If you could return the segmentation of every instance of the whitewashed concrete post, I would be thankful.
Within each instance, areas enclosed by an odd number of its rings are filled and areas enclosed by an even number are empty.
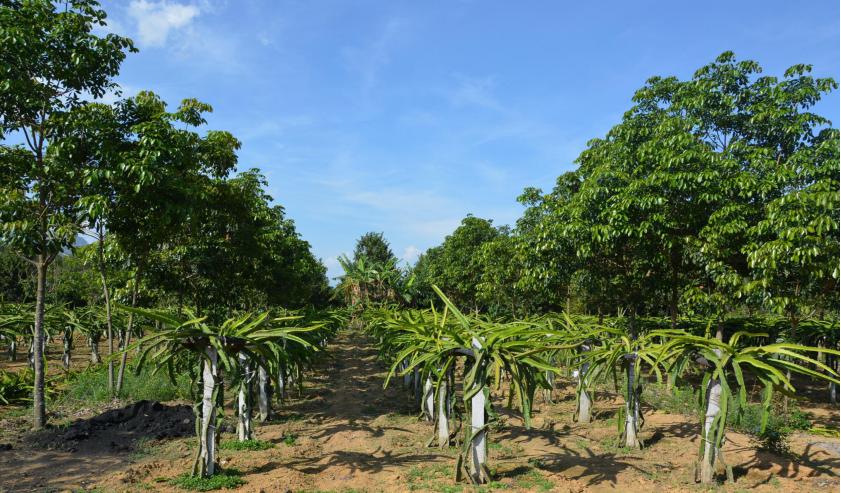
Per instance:
[[[252,384],[253,374],[250,362],[244,353],[239,353],[238,356],[240,367],[242,381],[240,383],[238,397],[238,416],[237,433],[239,441],[246,441],[252,439]]]
[[[215,392],[217,384],[218,370],[218,355],[215,348],[210,347],[206,351],[207,358],[203,363],[203,374],[200,439],[200,450],[198,455],[197,472],[199,476],[210,476],[215,473],[216,461],[216,411]]]
[[[270,381],[267,370],[261,365],[258,370],[258,406],[259,418],[262,423],[269,419],[271,411],[270,392]]]
[[[438,444],[440,448],[445,448],[449,446],[449,424],[448,419],[449,415],[448,390],[448,379],[446,374],[439,385],[438,394]]]
[[[427,375],[424,383],[423,396],[423,412],[427,421],[434,421],[435,417],[434,404],[434,384],[431,378],[431,375]]]
[[[487,457],[487,447],[485,425],[485,409],[486,401],[484,389],[486,382],[474,382],[474,385],[480,386],[479,390],[471,399],[471,433],[473,436],[471,443],[471,474],[476,483],[485,483],[489,480],[485,472]],[[473,338],[472,343],[474,349],[481,349],[481,344],[478,339]]]

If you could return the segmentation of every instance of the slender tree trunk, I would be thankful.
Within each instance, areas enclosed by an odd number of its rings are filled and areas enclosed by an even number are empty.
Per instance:
[[[238,395],[238,416],[237,435],[239,441],[246,441],[252,439],[252,384],[253,374],[250,362],[245,354],[239,353],[238,357],[240,362],[241,380]]]
[[[486,399],[484,382],[475,382],[474,385],[478,385],[482,387],[471,399],[471,435],[473,436],[470,447],[471,459],[470,472],[474,482],[480,484],[489,483],[490,479],[487,474],[487,446],[485,426],[485,410]],[[472,344],[474,348],[481,348],[481,342],[474,338]]]
[[[125,371],[127,364],[127,350],[130,343],[133,326],[134,314],[130,311],[128,318],[123,348],[116,384],[115,395],[119,396],[123,385]],[[139,266],[134,276],[134,280],[132,288],[131,305],[132,309],[136,307],[136,302],[137,296],[140,270]]]
[[[215,348],[210,347],[206,351],[207,359],[203,362],[201,414],[197,419],[200,419],[199,440],[199,448],[193,470],[193,475],[204,477],[214,475],[216,467],[216,452],[217,438],[216,431],[217,382],[219,376],[218,369],[218,355]]]
[[[33,393],[33,409],[34,413],[33,428],[37,430],[43,429],[46,424],[45,395],[45,370],[44,347],[44,321],[47,263],[43,255],[39,255],[36,261],[36,300],[32,349],[33,355],[34,378]]]
[[[108,348],[108,390],[114,395],[115,388],[114,373],[114,359],[113,361],[114,346],[110,295],[107,283],[104,255],[104,237],[103,226],[100,224],[98,228],[98,266],[103,293],[106,312],[106,321]]]
[[[703,456],[700,469],[700,481],[705,484],[713,483],[715,478],[715,465],[720,452],[715,439],[716,432],[714,428],[715,421],[721,411],[720,405],[722,389],[721,383],[718,378],[714,378],[709,381],[706,391],[706,407],[703,432],[704,447],[703,450]],[[723,341],[723,325],[719,320],[717,330],[716,337],[719,341]],[[721,351],[716,348],[715,352],[717,356],[721,357]]]
[[[449,415],[448,410],[449,405],[448,400],[449,400],[447,376],[444,376],[439,386],[437,403],[438,407],[437,425],[438,427],[438,446],[441,448],[445,448],[449,446]]]

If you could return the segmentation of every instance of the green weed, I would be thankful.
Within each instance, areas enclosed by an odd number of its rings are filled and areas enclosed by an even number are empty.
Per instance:
[[[168,481],[168,483],[186,490],[197,491],[209,491],[221,489],[233,489],[246,484],[241,472],[232,468],[220,471],[209,477],[196,477],[186,474],[179,476]]]
[[[266,450],[274,447],[274,445],[270,442],[254,439],[242,441],[234,440],[224,441],[220,443],[219,448],[223,450],[228,450],[241,451],[245,450],[254,451]]]

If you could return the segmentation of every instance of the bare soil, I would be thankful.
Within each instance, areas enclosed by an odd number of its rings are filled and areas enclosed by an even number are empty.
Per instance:
[[[308,375],[305,387],[268,422],[256,425],[256,438],[273,443],[275,447],[260,451],[220,451],[221,466],[241,471],[246,484],[237,490],[245,492],[352,491],[440,491],[675,492],[711,490],[694,483],[693,466],[699,446],[697,421],[691,417],[647,411],[643,435],[648,447],[641,452],[615,448],[616,423],[612,416],[620,400],[606,393],[597,396],[597,420],[588,426],[571,421],[574,399],[571,386],[558,390],[554,404],[538,402],[532,429],[526,429],[517,415],[502,411],[503,426],[491,433],[490,463],[497,480],[479,490],[451,481],[456,448],[442,449],[425,447],[433,433],[432,425],[418,418],[413,400],[397,381],[382,390],[386,367],[378,361],[373,345],[362,335],[343,331],[330,347],[331,357]],[[187,403],[140,403],[109,410],[85,410],[74,423],[35,434],[23,432],[29,416],[0,419],[0,443],[11,444],[11,450],[0,451],[0,491],[14,492],[99,490],[108,492],[181,491],[166,481],[189,470],[195,450],[192,417]],[[727,435],[726,459],[733,467],[737,481],[711,489],[719,491],[800,492],[839,491],[839,439],[802,434],[792,437],[790,458],[757,451],[748,436],[733,432]],[[820,409],[820,418],[838,428],[838,410],[825,406]],[[502,410],[503,397],[495,396],[496,408]],[[235,440],[233,434],[225,433],[221,441]]]

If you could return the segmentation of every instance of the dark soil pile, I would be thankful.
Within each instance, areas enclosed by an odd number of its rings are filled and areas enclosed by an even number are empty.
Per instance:
[[[159,402],[143,400],[119,409],[113,409],[91,418],[78,420],[66,427],[55,428],[32,433],[28,439],[35,447],[51,450],[77,451],[82,449],[89,451],[107,449],[114,451],[131,451],[139,439],[155,439],[174,438],[195,434],[195,422],[192,408],[187,405],[165,405]]]

